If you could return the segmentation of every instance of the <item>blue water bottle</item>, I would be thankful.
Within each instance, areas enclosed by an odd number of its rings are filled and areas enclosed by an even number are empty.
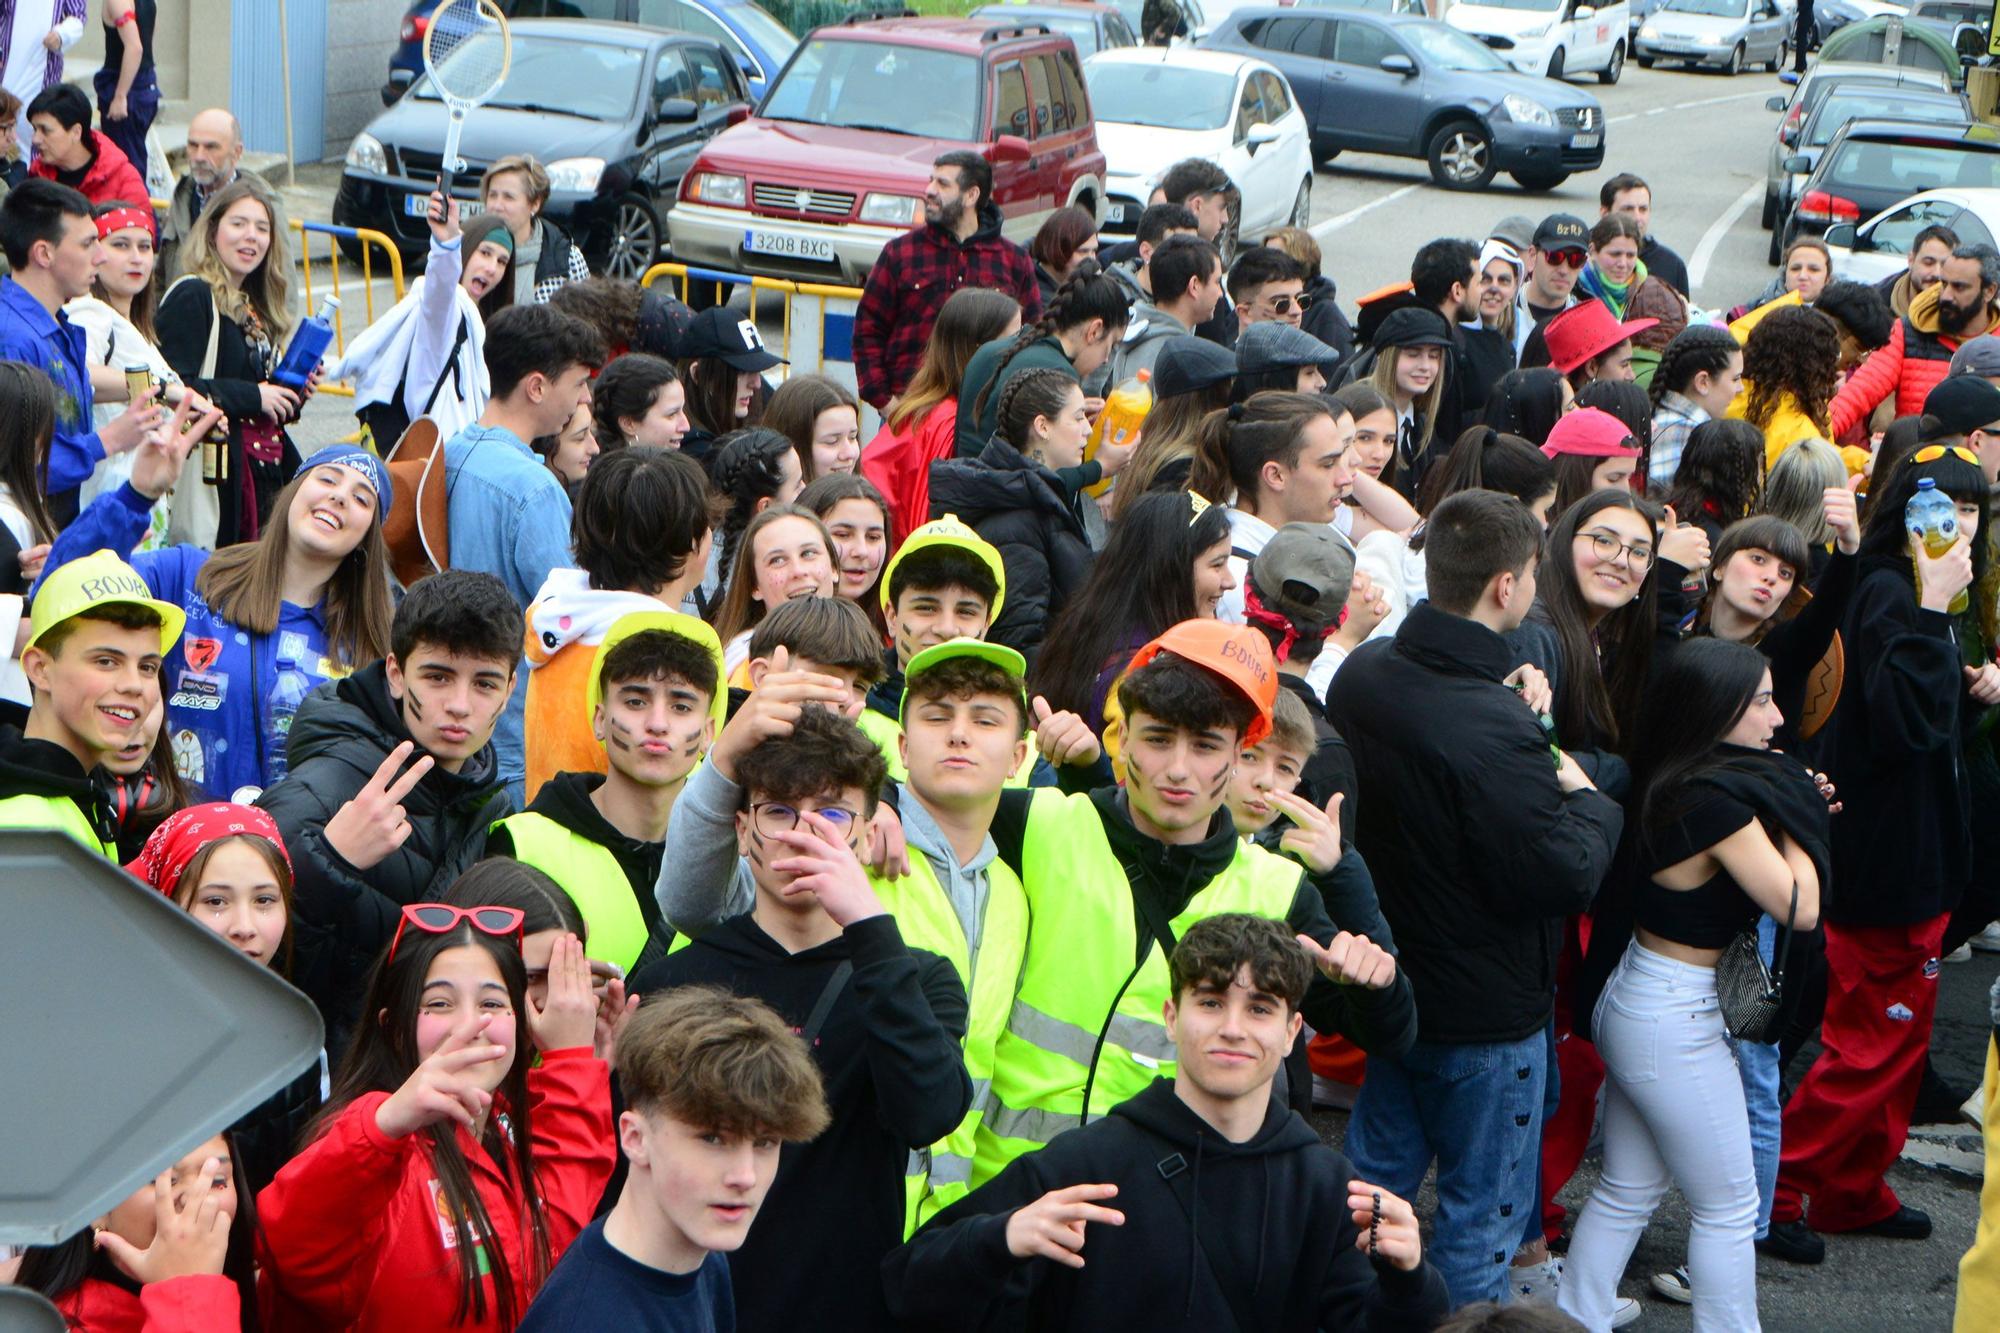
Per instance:
[[[290,727],[298,709],[312,688],[311,679],[298,668],[295,658],[283,657],[277,660],[277,675],[266,704],[266,735],[268,739],[266,762],[266,787],[274,784],[288,772],[287,747]]]
[[[338,296],[328,295],[324,299],[317,313],[303,322],[296,331],[282,359],[271,375],[272,382],[302,393],[310,376],[319,366],[334,337],[333,319],[340,305]]]
[[[1927,554],[1934,559],[1943,555],[1956,543],[1959,533],[1955,501],[1937,489],[1935,478],[1918,479],[1916,491],[1906,505],[1905,526],[1910,535],[1922,544]],[[1949,604],[1949,614],[1957,615],[1969,606],[1969,593],[1962,589]]]

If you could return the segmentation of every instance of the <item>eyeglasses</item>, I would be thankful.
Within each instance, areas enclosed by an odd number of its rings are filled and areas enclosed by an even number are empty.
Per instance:
[[[1910,461],[1916,464],[1928,463],[1940,459],[1948,453],[1967,463],[1978,466],[1978,458],[1974,452],[1961,446],[1932,445],[1924,447],[1912,455]]]
[[[406,929],[412,926],[425,933],[441,935],[450,933],[463,921],[485,934],[498,938],[512,937],[517,951],[522,944],[525,915],[521,909],[498,906],[461,907],[438,903],[416,903],[403,905],[397,930],[390,947],[387,961],[393,963],[401,939]]]
[[[1595,556],[1600,562],[1611,563],[1616,561],[1623,555],[1629,556],[1628,567],[1634,570],[1643,570],[1649,566],[1654,554],[1652,547],[1644,542],[1626,543],[1613,534],[1601,530],[1577,534],[1577,538],[1590,541]]]
[[[1541,257],[1556,266],[1570,268],[1581,268],[1586,261],[1587,257],[1584,251],[1579,249],[1566,249],[1562,250],[1543,252]]]
[[[1290,312],[1294,307],[1302,313],[1310,308],[1313,298],[1303,293],[1298,295],[1284,294],[1268,298],[1271,311],[1278,315],[1284,315]]]
[[[750,807],[753,827],[764,837],[771,838],[798,828],[804,812],[791,805],[779,802],[759,802]],[[855,825],[859,823],[861,817],[855,812],[839,806],[826,806],[810,812],[825,820],[844,838],[851,838]]]

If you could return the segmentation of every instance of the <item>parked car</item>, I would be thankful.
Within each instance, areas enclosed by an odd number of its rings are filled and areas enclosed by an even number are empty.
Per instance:
[[[1919,121],[1941,126],[1970,125],[1974,119],[1964,96],[1944,90],[1855,82],[1835,87],[1808,117],[1789,156],[1780,165],[1799,169],[1783,171],[1776,183],[1778,215],[1787,214],[1802,193],[1803,184],[1825,149],[1840,129],[1851,120],[1865,118]]]
[[[1773,233],[1769,259],[1775,264],[1784,249],[1801,236],[1817,235],[1838,222],[1854,223],[1920,192],[1947,187],[1986,189],[2000,187],[2000,130],[1990,125],[1936,125],[1919,122],[1866,119],[1850,121],[1839,130],[1808,177],[1783,228]]]
[[[513,25],[512,67],[491,101],[467,117],[459,152],[468,165],[453,192],[468,203],[475,199],[481,172],[500,156],[529,151],[547,166],[553,191],[543,213],[575,238],[595,269],[635,279],[663,255],[661,213],[704,142],[749,112],[748,94],[738,65],[711,39],[630,24],[571,20],[525,20]],[[424,208],[438,178],[449,114],[426,76],[420,76],[408,94],[378,115],[350,146],[332,212],[338,225],[381,230],[411,258],[425,253],[430,238]]]
[[[1086,0],[1067,0],[1056,3],[1005,3],[985,5],[972,11],[969,17],[994,22],[1024,22],[1045,24],[1053,32],[1070,37],[1081,57],[1087,58],[1101,50],[1138,46],[1138,39],[1118,9],[1109,4],[1091,3]]]
[[[1928,191],[1903,201],[1860,224],[1837,223],[1824,233],[1837,273],[1864,282],[1877,282],[1904,270],[1915,236],[1925,228],[1936,224],[1949,227],[1964,245],[1995,245],[1994,237],[2000,234],[2000,189],[1944,189]]]
[[[1073,41],[1042,24],[908,17],[846,23],[818,29],[802,42],[753,116],[704,146],[667,220],[674,256],[689,263],[811,280],[860,284],[886,241],[923,221],[923,196],[935,157],[957,148],[980,152],[994,164],[994,196],[1008,237],[1026,243],[1055,208],[1076,203],[1102,219],[1106,163],[1096,141],[1090,100]]]
[[[1101,144],[1107,161],[1105,231],[1131,233],[1158,181],[1174,163],[1193,156],[1222,165],[1241,196],[1233,222],[1237,234],[1259,238],[1279,226],[1308,224],[1314,165],[1309,128],[1283,75],[1265,61],[1229,51],[1138,47],[1101,53],[1083,62]]]
[[[1425,159],[1436,182],[1448,189],[1483,189],[1500,170],[1530,189],[1552,189],[1574,172],[1594,170],[1605,160],[1604,110],[1591,95],[1558,81],[1514,72],[1494,51],[1458,30],[1428,19],[1351,10],[1262,9],[1239,12],[1203,40],[1203,46],[1250,51],[1268,60],[1285,75],[1309,124],[1314,161],[1325,162],[1346,149]]]
[[[1788,98],[1785,94],[1774,95],[1765,102],[1766,109],[1783,113],[1767,162],[1767,182],[1761,224],[1767,231],[1776,225],[1780,181],[1786,176],[1781,164],[1791,155],[1805,120],[1829,92],[1852,83],[1866,83],[1878,86],[1950,90],[1945,77],[1935,71],[1913,67],[1819,60],[1810,65]]]
[[[1665,0],[1638,29],[1632,52],[1641,67],[1650,68],[1658,61],[1678,62],[1691,67],[1714,66],[1731,75],[1740,74],[1748,63],[1762,63],[1772,73],[1780,71],[1789,55],[1793,17],[1773,0]]]
[[[797,45],[797,38],[766,10],[751,0],[493,0],[511,20],[534,18],[575,18],[638,23],[712,38],[728,52],[740,69],[754,99],[761,98],[771,78]],[[390,59],[388,79],[380,93],[385,106],[393,104],[423,71],[422,41],[430,17],[440,0],[412,0],[401,24],[398,47]]]
[[[1556,78],[1595,71],[1601,84],[1617,83],[1627,54],[1630,25],[1626,0],[1596,6],[1588,0],[1465,0],[1448,8],[1445,21],[1491,46],[1516,71]]]
[[[1425,0],[1296,0],[1300,7],[1343,9],[1349,9],[1391,14],[1403,14],[1420,17],[1428,17]]]
[[[1908,11],[1909,21],[1932,29],[1956,45],[1960,30],[1970,28],[1979,37],[1974,49],[1979,55],[1986,52],[1986,38],[1992,28],[1993,8],[1992,3],[1981,3],[1977,0],[1914,0]]]

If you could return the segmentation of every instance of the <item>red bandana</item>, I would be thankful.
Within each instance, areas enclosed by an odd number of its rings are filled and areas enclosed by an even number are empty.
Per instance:
[[[153,832],[140,853],[125,869],[172,900],[176,896],[180,881],[190,861],[205,846],[230,836],[247,835],[261,838],[276,846],[287,865],[291,865],[279,828],[265,811],[248,805],[228,803],[211,803],[189,807],[171,816]]]

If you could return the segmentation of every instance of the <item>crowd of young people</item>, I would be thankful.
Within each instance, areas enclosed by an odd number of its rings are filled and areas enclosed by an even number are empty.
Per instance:
[[[148,268],[129,219],[33,184],[0,201],[1,308],[40,330],[3,476],[20,520],[16,723],[0,730],[0,825],[63,830],[304,991],[326,1022],[325,1061],[67,1241],[11,1261],[78,1328],[841,1329],[1210,1325],[1254,1329],[1618,1328],[1640,1312],[1619,1290],[1641,1231],[1670,1185],[1693,1210],[1686,1268],[1653,1279],[1708,1328],[1757,1328],[1756,1258],[1821,1263],[1825,1233],[1929,1236],[1885,1181],[1913,1117],[1965,1099],[1926,1071],[1939,961],[2000,915],[1975,804],[1999,790],[2000,600],[1986,519],[2000,454],[2000,392],[1971,361],[1850,469],[1824,430],[1843,365],[1792,374],[1804,347],[1869,341],[1820,306],[1790,301],[1738,336],[1697,320],[1618,180],[1595,227],[1563,214],[1421,248],[1409,283],[1334,321],[1317,247],[1284,233],[1225,262],[1210,238],[1227,177],[1186,162],[1104,270],[1062,229],[926,310],[861,381],[889,409],[866,446],[862,401],[833,378],[777,368],[751,320],[572,274],[567,239],[539,219],[537,164],[509,158],[490,172],[478,224],[433,198],[431,271],[347,356],[368,438],[296,459],[273,446],[300,399],[263,379],[288,317],[272,211],[248,185],[209,198],[173,297],[166,397],[92,419],[91,376],[58,408],[48,361],[95,276],[113,347],[152,318]],[[414,566],[392,521],[422,489],[379,452],[417,416],[439,424],[445,531]],[[987,244],[984,162],[941,157],[927,245]],[[1144,368],[1158,395],[1137,439],[1090,441],[1105,382]],[[211,529],[181,523],[211,428],[244,460]],[[1601,1106],[1604,1171],[1571,1225],[1557,1199],[1584,1157]],[[1926,547],[1905,526],[1913,500],[1938,495],[1956,517],[1950,540]]]

